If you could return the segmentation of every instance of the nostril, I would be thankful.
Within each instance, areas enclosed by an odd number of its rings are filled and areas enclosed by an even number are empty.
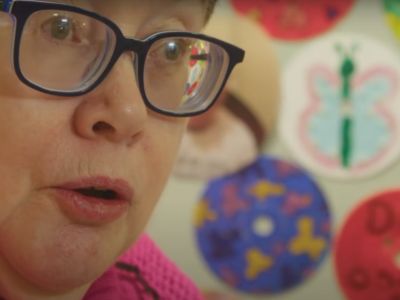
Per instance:
[[[101,121],[100,121],[96,123],[95,123],[92,128],[93,128],[93,131],[97,133],[102,132],[111,133],[115,132],[115,128],[109,124],[105,122]]]

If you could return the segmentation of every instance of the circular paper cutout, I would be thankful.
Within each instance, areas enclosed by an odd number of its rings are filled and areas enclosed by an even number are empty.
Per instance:
[[[393,300],[400,299],[400,201],[400,189],[380,194],[370,198],[353,211],[345,223],[337,239],[335,253],[335,263],[337,275],[341,286],[349,300]]]
[[[309,169],[322,175],[344,179],[362,177],[375,174],[393,163],[400,153],[400,119],[398,115],[400,108],[399,88],[400,64],[399,57],[377,42],[358,35],[335,35],[310,44],[286,67],[283,78],[283,101],[281,109],[280,130],[282,137],[301,163]]]
[[[286,40],[299,40],[312,37],[326,31],[336,24],[340,19],[344,17],[353,5],[354,0],[340,0],[336,1],[326,0],[293,0],[289,1],[285,0],[277,0],[273,1],[263,0],[249,0],[245,1],[241,0],[231,0],[234,7],[241,13],[247,15],[262,24],[268,33],[275,38]]]
[[[393,31],[395,35],[399,40],[400,38],[400,1],[398,0],[383,0],[385,11],[386,19],[389,26]]]
[[[177,161],[174,170],[174,174],[182,177],[208,180],[234,172],[250,164],[257,158],[258,150],[255,136],[248,126],[240,119],[224,107],[220,107],[215,112],[215,117],[212,123],[208,126],[199,130],[188,130],[183,137]]]
[[[211,181],[197,207],[195,215],[196,236],[199,249],[208,266],[217,277],[230,286],[242,292],[258,294],[282,292],[299,284],[313,274],[329,250],[331,237],[330,229],[331,223],[329,210],[323,195],[314,181],[300,169],[286,162],[262,156],[252,165],[238,173]]]

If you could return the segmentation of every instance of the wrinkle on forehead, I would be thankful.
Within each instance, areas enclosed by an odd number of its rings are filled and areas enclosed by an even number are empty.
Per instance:
[[[112,1],[106,0],[52,0],[55,2],[68,4],[96,12],[110,19],[119,25],[126,35],[132,36],[136,36],[136,32],[140,32],[142,27],[146,27],[146,31],[152,31],[152,27],[156,27],[153,31],[162,30],[177,30],[200,31],[205,24],[206,12],[206,7],[205,3],[210,1],[208,0],[116,0]],[[180,22],[182,26],[173,26]],[[132,32],[133,27],[137,29],[135,32]],[[127,31],[123,29],[131,29]]]
[[[98,12],[104,12],[108,11],[113,8],[118,7],[122,7],[126,10],[139,10],[146,6],[150,12],[156,13],[162,10],[169,9],[173,9],[183,5],[187,8],[191,6],[196,7],[203,11],[204,16],[206,15],[206,11],[213,7],[216,0],[145,0],[147,1],[139,0],[113,0],[112,2],[108,0],[51,0],[51,2],[62,3],[69,4],[75,6],[92,10]]]

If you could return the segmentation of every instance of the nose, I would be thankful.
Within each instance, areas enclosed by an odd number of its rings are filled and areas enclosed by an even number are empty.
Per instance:
[[[98,140],[106,140],[113,143],[121,143],[129,145],[140,135],[144,128],[148,115],[146,107],[143,101],[139,90],[136,84],[132,57],[128,53],[120,57],[120,58],[106,78],[98,88],[85,96],[76,109],[73,120],[76,133],[85,139]]]

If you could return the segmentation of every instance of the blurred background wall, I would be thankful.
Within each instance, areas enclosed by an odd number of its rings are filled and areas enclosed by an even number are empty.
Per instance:
[[[357,205],[370,196],[388,190],[399,187],[400,169],[400,162],[397,158],[388,166],[376,174],[355,180],[341,180],[322,175],[312,170],[308,170],[323,192],[327,200],[331,216],[332,243],[328,254],[313,276],[297,286],[285,292],[273,294],[252,295],[237,291],[225,284],[214,275],[206,264],[199,251],[195,236],[194,217],[195,206],[200,199],[205,189],[206,181],[195,178],[185,178],[173,176],[148,227],[148,232],[173,261],[175,261],[202,289],[223,291],[233,294],[239,299],[264,299],[279,300],[322,299],[329,300],[346,299],[345,295],[338,282],[334,265],[334,242],[346,219]],[[395,53],[400,61],[400,47],[395,35],[388,25],[384,8],[384,1],[374,0],[357,0],[349,11],[336,25],[325,32],[304,40],[290,41],[271,38],[282,73],[295,56],[310,44],[325,38],[334,33],[361,34],[371,38],[382,44]],[[262,144],[261,153],[282,159],[296,164],[301,163],[286,143],[282,141],[278,128],[274,128],[269,134],[266,142]],[[230,14],[232,9],[228,1],[219,3],[217,14]],[[400,111],[393,112],[396,117],[400,119]],[[374,264],[374,261],[366,261],[365,264]]]

